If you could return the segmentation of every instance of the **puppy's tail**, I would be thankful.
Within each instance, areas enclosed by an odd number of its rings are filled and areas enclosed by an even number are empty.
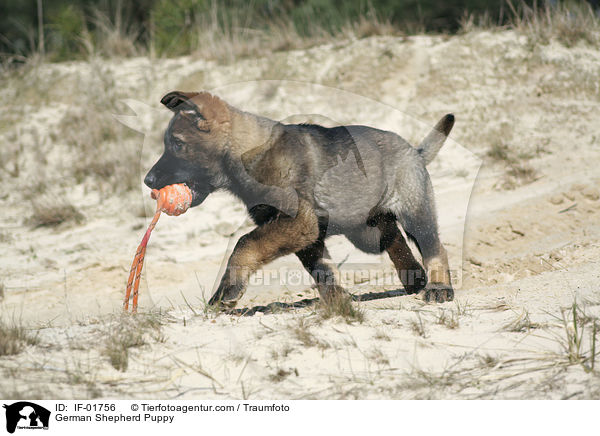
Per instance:
[[[434,159],[444,143],[454,124],[455,118],[453,114],[447,114],[440,120],[422,142],[417,149],[427,166]]]

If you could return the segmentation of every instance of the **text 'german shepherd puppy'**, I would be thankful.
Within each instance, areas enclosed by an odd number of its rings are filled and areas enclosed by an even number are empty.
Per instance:
[[[454,116],[449,114],[442,118],[417,149],[396,134],[361,125],[342,126],[331,128],[308,124],[285,124],[236,109],[217,97],[205,92],[176,92],[165,95],[160,102],[175,113],[164,135],[164,153],[145,177],[145,184],[155,190],[171,184],[186,183],[193,193],[192,207],[198,205],[213,191],[225,188],[244,202],[257,227],[237,242],[219,286],[209,303],[233,307],[244,291],[251,275],[262,266],[281,256],[295,253],[316,282],[321,298],[325,300],[343,291],[336,282],[337,272],[330,260],[323,240],[330,235],[343,234],[358,248],[368,253],[387,251],[407,292],[416,293],[422,290],[425,301],[443,302],[454,299],[446,252],[439,239],[433,191],[426,165],[434,159],[454,124]],[[420,250],[427,275],[410,250],[406,238],[412,239]]]

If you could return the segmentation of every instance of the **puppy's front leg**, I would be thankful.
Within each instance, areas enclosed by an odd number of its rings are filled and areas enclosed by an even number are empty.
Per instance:
[[[212,305],[219,303],[227,307],[233,307],[242,296],[251,275],[261,267],[281,256],[296,252],[315,242],[319,234],[317,217],[308,205],[301,203],[295,217],[284,216],[258,227],[249,233],[241,237],[236,245],[228,263],[226,271],[217,290],[208,303]]]

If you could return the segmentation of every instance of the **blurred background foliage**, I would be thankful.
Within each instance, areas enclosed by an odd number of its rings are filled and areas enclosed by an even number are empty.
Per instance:
[[[368,22],[379,24],[361,27],[367,29],[357,36],[367,36],[378,33],[377,28],[384,24],[387,33],[410,34],[425,32],[432,33],[456,33],[467,18],[476,18],[498,26],[508,23],[520,10],[547,7],[562,3],[557,0],[522,1],[497,0],[254,0],[249,2],[244,0],[134,0],[3,0],[0,4],[0,52],[3,58],[15,62],[23,61],[33,54],[41,54],[51,61],[78,59],[94,54],[105,56],[128,56],[148,53],[159,56],[173,56],[191,53],[201,48],[204,38],[209,30],[217,37],[231,37],[235,32],[243,37],[252,33],[286,29],[295,37],[304,38],[327,35],[335,35],[344,29]],[[575,2],[597,8],[597,0],[585,2]]]

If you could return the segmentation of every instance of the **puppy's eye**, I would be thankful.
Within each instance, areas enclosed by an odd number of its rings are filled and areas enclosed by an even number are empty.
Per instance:
[[[174,141],[172,144],[173,151],[177,153],[178,152],[180,152],[183,148],[183,143],[178,141]]]

